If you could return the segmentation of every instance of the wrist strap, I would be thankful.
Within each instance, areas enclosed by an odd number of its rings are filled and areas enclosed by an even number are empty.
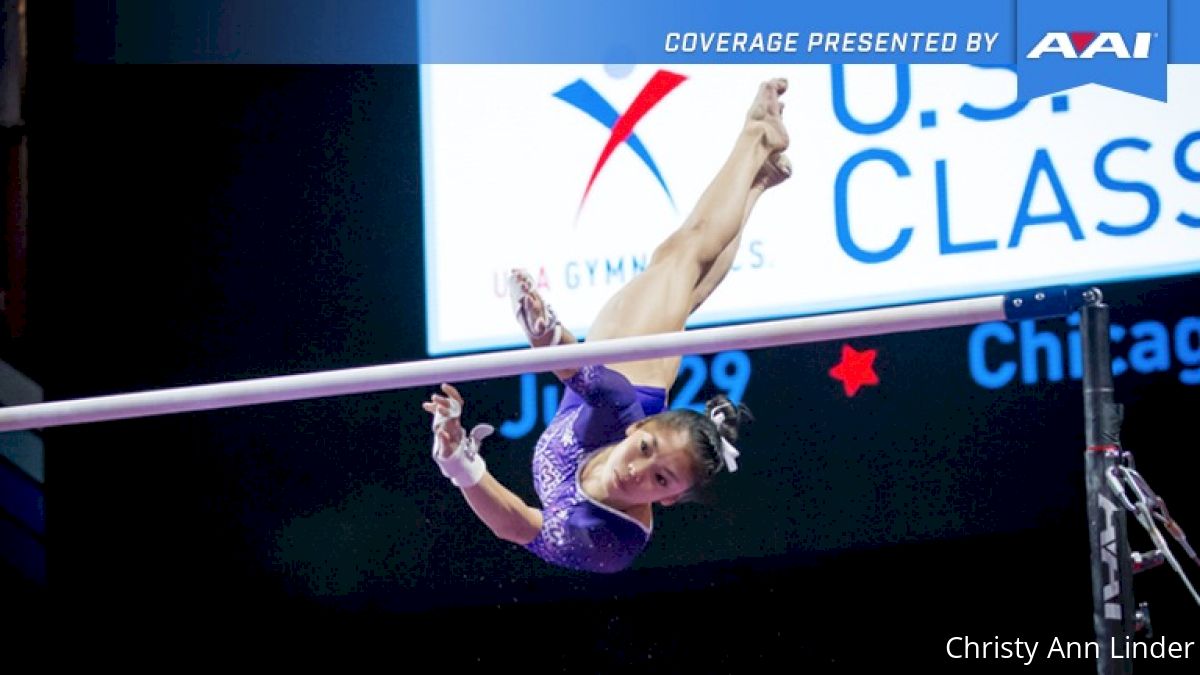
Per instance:
[[[482,440],[494,432],[494,427],[488,424],[478,424],[465,434],[455,449],[447,456],[443,456],[443,445],[436,435],[448,420],[458,418],[461,414],[461,405],[451,398],[449,414],[436,413],[432,425],[435,435],[433,445],[432,454],[442,473],[446,477],[456,486],[462,488],[473,486],[478,483],[486,472],[486,463],[479,453]]]
[[[449,479],[456,487],[464,488],[476,485],[487,471],[486,462],[479,453],[482,440],[494,432],[494,427],[488,424],[477,424],[468,435],[466,433],[458,445],[448,457],[442,456],[440,440],[434,439],[433,456],[440,468],[443,475]]]

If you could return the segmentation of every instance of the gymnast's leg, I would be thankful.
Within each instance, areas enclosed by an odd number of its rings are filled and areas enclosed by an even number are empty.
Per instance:
[[[720,284],[730,270],[740,246],[741,231],[738,236],[727,246],[708,269],[694,290],[692,312],[694,313]],[[784,155],[780,154],[771,158],[762,168],[747,198],[743,220],[747,221],[756,202],[765,190],[775,186],[790,177],[792,169],[790,163]]]
[[[601,310],[587,336],[591,341],[683,330],[692,310],[709,295],[731,267],[742,230],[756,200],[766,188],[786,178],[787,165],[780,153],[788,146],[788,135],[781,118],[782,106],[778,98],[786,89],[786,81],[779,79],[762,84],[729,156],[682,225],[657,247],[647,268],[618,291]],[[613,364],[608,366],[626,376],[633,384],[672,388],[681,357],[665,358]]]

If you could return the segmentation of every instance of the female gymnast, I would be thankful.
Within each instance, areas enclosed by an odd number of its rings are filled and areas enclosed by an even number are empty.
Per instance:
[[[433,416],[433,456],[444,475],[459,488],[474,512],[499,538],[519,544],[546,562],[575,570],[609,573],[627,569],[648,544],[653,528],[654,504],[666,506],[691,499],[721,471],[736,471],[738,427],[749,418],[749,410],[722,397],[708,401],[706,415],[689,410],[666,410],[667,396],[674,383],[681,356],[555,371],[567,388],[559,409],[535,446],[533,461],[534,484],[543,508],[533,508],[490,475],[478,451],[481,440],[494,430],[484,423],[465,433],[460,421],[464,398],[448,383],[422,407]],[[683,224],[655,249],[648,267],[617,292],[599,312],[586,338],[591,341],[684,330],[688,317],[709,297],[731,268],[748,215],[763,192],[790,177],[791,167],[783,153],[790,139],[781,119],[786,80],[776,79],[761,84],[729,155]],[[516,315],[533,347],[577,342],[538,293],[530,275],[514,269],[508,284]]]

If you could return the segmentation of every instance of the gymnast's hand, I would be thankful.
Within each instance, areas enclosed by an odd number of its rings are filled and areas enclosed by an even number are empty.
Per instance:
[[[460,421],[460,417],[464,401],[460,393],[451,384],[442,384],[441,389],[447,395],[432,394],[430,400],[422,404],[423,409],[434,415],[434,432],[439,442],[440,454],[444,457],[449,457],[462,441],[464,432]]]

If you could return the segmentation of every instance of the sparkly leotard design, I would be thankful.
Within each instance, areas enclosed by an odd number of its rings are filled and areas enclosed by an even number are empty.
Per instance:
[[[565,381],[567,391],[554,418],[538,440],[533,457],[534,485],[543,506],[543,527],[536,539],[527,545],[528,549],[547,562],[571,569],[594,572],[616,572],[627,568],[648,544],[652,529],[633,518],[596,501],[584,493],[578,480],[581,468],[594,452],[621,440],[629,424],[662,411],[665,404],[665,391],[660,388],[634,386],[621,374],[602,366],[587,366]]]

